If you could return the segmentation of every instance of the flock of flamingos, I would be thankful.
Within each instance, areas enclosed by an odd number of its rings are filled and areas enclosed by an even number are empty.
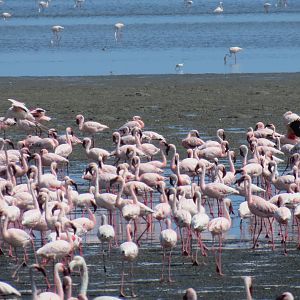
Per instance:
[[[200,138],[197,130],[191,130],[181,144],[187,151],[187,157],[179,157],[175,144],[169,144],[167,138],[156,132],[148,131],[141,117],[135,116],[111,134],[116,148],[112,151],[95,147],[95,135],[110,128],[100,123],[86,120],[79,114],[75,119],[83,139],[74,134],[75,128],[67,127],[64,134],[59,137],[55,128],[49,129],[46,123],[51,120],[42,108],[29,109],[21,102],[9,98],[11,106],[0,120],[0,127],[4,137],[0,139],[0,235],[0,253],[17,262],[12,278],[16,279],[21,266],[29,265],[33,299],[87,299],[88,283],[88,270],[83,256],[74,253],[82,253],[81,248],[89,246],[83,241],[97,225],[96,209],[101,210],[101,224],[96,235],[102,245],[107,245],[108,249],[118,247],[123,268],[121,274],[120,297],[126,297],[124,263],[129,262],[132,276],[132,264],[138,257],[140,243],[147,243],[147,233],[152,231],[156,222],[160,230],[159,239],[163,252],[161,280],[171,281],[171,252],[176,247],[181,247],[183,255],[191,258],[193,264],[198,265],[198,255],[206,256],[211,250],[215,258],[216,271],[222,276],[222,241],[232,225],[231,218],[232,207],[230,197],[235,194],[245,198],[238,209],[241,222],[247,218],[253,224],[252,237],[254,250],[263,240],[259,238],[262,232],[270,238],[270,251],[274,250],[274,232],[280,234],[283,254],[287,255],[288,232],[293,223],[300,221],[299,163],[300,117],[291,111],[284,113],[284,120],[287,130],[284,134],[278,133],[273,124],[264,125],[261,121],[247,131],[245,144],[239,147],[244,162],[240,169],[235,168],[235,152],[231,150],[223,129],[217,129],[217,139],[205,141]],[[68,166],[74,147],[79,147],[86,157],[87,164],[83,177],[88,182],[85,193],[78,193],[75,180],[68,176]],[[51,268],[53,262],[54,291],[41,292],[37,289],[34,279],[35,274],[41,271],[49,284],[45,268]],[[76,298],[72,297],[72,270],[80,268],[82,277],[80,293]],[[0,296],[22,297],[20,292],[7,283],[0,281]],[[12,142],[6,135],[14,133],[16,128],[27,134],[22,140]],[[201,236],[204,231],[211,232],[213,243],[209,250]],[[244,277],[247,299],[252,299],[251,277]],[[182,299],[197,299],[196,291],[189,288]],[[125,223],[126,241],[118,245],[123,236],[120,232],[119,222]],[[284,174],[279,174],[277,165],[288,161]],[[295,299],[288,291],[276,299]],[[35,255],[30,260],[27,253],[30,247]],[[71,214],[77,209],[82,209],[82,216]],[[93,299],[119,299],[114,297],[101,296]],[[168,265],[168,272],[165,276],[164,265]],[[22,259],[18,258],[17,253],[23,252]],[[131,297],[136,295],[131,286]],[[37,244],[38,231],[41,238]],[[192,240],[198,241],[194,247]],[[60,274],[64,276],[62,285]]]

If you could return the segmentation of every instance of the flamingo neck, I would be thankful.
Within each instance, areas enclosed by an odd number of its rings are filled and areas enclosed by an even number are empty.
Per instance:
[[[200,187],[202,191],[203,192],[204,192],[206,187],[205,180],[206,167],[204,163],[203,165],[201,174],[200,183]]]
[[[64,298],[64,294],[62,285],[58,270],[59,266],[59,264],[57,264],[55,265],[54,274],[54,282],[56,286],[57,290],[57,293],[61,300],[65,299]]]
[[[232,223],[228,208],[224,200],[223,199],[224,205],[224,216],[228,221],[231,227],[231,221]]]
[[[88,210],[88,214],[89,218],[93,223],[95,226],[96,224],[96,218],[92,211],[91,212],[90,208],[86,209]]]
[[[235,173],[235,167],[233,163],[230,151],[228,151],[228,158],[230,169],[231,172],[234,173]]]
[[[35,194],[32,187],[32,182],[29,182],[29,189],[33,198],[33,202],[35,209],[38,209],[39,211],[39,206],[36,195]]]
[[[32,299],[35,300],[39,299],[38,298],[38,293],[36,285],[34,280],[33,273],[33,268],[30,268],[30,277],[32,292],[32,297],[33,295]]]
[[[246,166],[247,165],[248,151],[248,147],[247,146],[242,148],[246,149],[245,150],[245,152],[243,162],[243,166]]]
[[[133,183],[130,187],[130,192],[133,202],[133,203],[137,205],[138,204],[138,200],[136,194],[134,190],[134,186]]]
[[[96,177],[95,188],[95,192],[94,192],[96,197],[99,197],[100,196],[99,189],[99,170],[97,166],[94,170],[96,173]]]
[[[66,130],[66,138],[67,144],[71,146],[72,148],[72,145],[70,137],[68,131],[68,127]]]
[[[131,231],[131,225],[129,224],[127,224],[127,240],[128,242],[132,242],[132,238],[130,233]]]
[[[5,217],[4,223],[2,229],[2,234],[4,239],[7,239],[9,237],[8,228],[8,217]]]
[[[84,119],[83,115],[81,119],[80,117],[79,126],[79,130],[82,130],[83,128]]]
[[[251,183],[252,185],[251,177],[247,175],[244,176],[246,176],[244,186],[245,184],[246,193],[246,197],[248,204],[251,204],[252,202]]]
[[[170,167],[173,172],[176,173],[175,157],[176,153],[176,149],[175,145],[171,145],[169,146],[173,149],[173,153],[170,163]]]
[[[140,161],[139,157],[137,157],[137,161],[138,161],[136,166],[135,169],[135,179],[136,181],[140,181],[140,175],[139,177],[140,167]]]
[[[41,156],[38,154],[36,154],[37,160],[37,172],[38,170],[37,175],[38,184],[40,187],[41,181],[42,169],[42,165]]]
[[[125,183],[123,179],[122,178],[119,191],[117,195],[116,202],[116,206],[119,207],[122,205],[122,201],[121,197],[123,192]],[[105,217],[106,219],[106,216]],[[106,222],[107,224],[107,221]]]
[[[82,274],[81,285],[80,294],[83,294],[81,295],[86,296],[87,291],[88,287],[88,280],[89,282],[88,273],[88,269],[86,263],[84,263],[86,262],[82,263]]]

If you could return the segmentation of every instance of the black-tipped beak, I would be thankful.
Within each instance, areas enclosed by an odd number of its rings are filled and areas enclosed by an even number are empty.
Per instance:
[[[92,207],[93,205],[94,213],[95,213],[97,209],[97,205],[92,201],[91,202]]]
[[[244,156],[244,154],[241,148],[240,150],[239,148],[240,154],[243,158]]]
[[[76,119],[76,124],[79,125],[80,123],[79,119]]]
[[[75,181],[71,181],[71,183],[75,188],[77,192],[78,190],[78,186],[76,182]]]
[[[169,144],[166,144],[166,155],[168,155],[170,150],[170,148]]]
[[[12,141],[8,139],[6,139],[5,142],[10,145],[13,149],[15,149],[14,145]]]

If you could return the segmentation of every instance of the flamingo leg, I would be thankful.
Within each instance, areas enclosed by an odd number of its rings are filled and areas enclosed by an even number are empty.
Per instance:
[[[217,271],[219,274],[219,275],[223,276],[224,274],[222,272],[222,236],[220,233],[219,238],[219,251],[218,260],[217,267]]]
[[[175,281],[171,279],[171,255],[172,251],[171,249],[169,254],[168,261],[168,276],[169,274],[168,282],[173,282]]]
[[[163,282],[164,280],[164,275],[165,261],[165,250],[163,247],[163,251],[162,264],[162,270],[160,280],[160,282]]]
[[[134,291],[134,287],[133,276],[133,262],[131,262],[130,265],[130,274],[131,290],[131,297],[136,298],[137,296]]]
[[[125,298],[126,296],[124,292],[124,274],[125,276],[124,269],[124,259],[122,262],[121,280],[120,291],[120,297],[124,297]]]
[[[253,241],[253,245],[252,249],[255,249],[257,244],[258,239],[262,231],[263,223],[262,217],[260,221],[261,221],[261,223],[260,228],[256,238],[255,240],[255,230],[254,233]]]

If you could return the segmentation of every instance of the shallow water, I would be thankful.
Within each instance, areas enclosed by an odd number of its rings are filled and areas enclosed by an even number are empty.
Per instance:
[[[249,73],[272,72],[296,72],[300,69],[296,63],[300,49],[300,39],[298,34],[300,23],[300,2],[295,0],[289,1],[287,7],[279,6],[275,7],[276,1],[271,1],[272,5],[268,14],[264,13],[262,0],[251,1],[231,0],[224,1],[224,12],[221,16],[212,13],[219,1],[194,1],[191,6],[186,5],[183,0],[145,1],[98,1],[86,0],[82,8],[74,8],[74,1],[53,0],[45,10],[39,13],[37,1],[25,1],[9,0],[0,6],[0,12],[8,11],[13,15],[8,21],[0,20],[0,61],[1,65],[0,76],[47,76],[129,74],[163,74],[176,73],[175,68],[176,63],[183,63],[185,68],[177,73]],[[237,55],[237,64],[232,58],[225,66],[223,60],[224,55],[230,46],[238,46],[245,49]],[[52,25],[60,25],[66,27],[61,34],[61,42],[56,43],[51,31]],[[116,42],[114,34],[114,25],[117,21],[125,24],[121,38]],[[54,39],[54,46],[49,42]]]

